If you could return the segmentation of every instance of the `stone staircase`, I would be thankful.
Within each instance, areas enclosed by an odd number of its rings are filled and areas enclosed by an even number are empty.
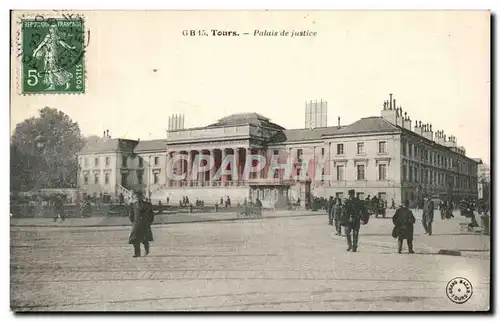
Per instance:
[[[215,205],[215,203],[220,203],[221,196],[225,201],[228,196],[230,197],[232,206],[236,206],[237,202],[243,204],[245,197],[249,200],[249,187],[244,186],[240,187],[233,187],[229,188],[219,187],[163,187],[152,193],[151,198],[152,203],[156,204],[160,201],[164,204],[166,204],[168,196],[169,200],[169,204],[178,204],[186,195],[188,198],[193,205],[197,198],[198,199],[205,202],[205,205]]]

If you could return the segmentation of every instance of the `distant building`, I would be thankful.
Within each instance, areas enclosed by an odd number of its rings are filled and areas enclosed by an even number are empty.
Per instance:
[[[456,199],[466,197],[476,197],[478,193],[478,170],[476,161],[467,157],[464,148],[457,146],[456,138],[447,136],[441,131],[433,132],[432,125],[418,122],[413,126],[410,118],[396,103],[391,94],[390,101],[384,102],[381,116],[363,118],[346,126],[335,126],[287,130],[263,116],[255,113],[233,114],[205,127],[170,130],[166,139],[148,141],[119,139],[105,139],[97,146],[86,146],[79,154],[79,191],[88,195],[103,193],[112,197],[134,190],[140,191],[154,200],[177,202],[185,195],[192,200],[199,198],[209,205],[229,196],[234,203],[259,197],[267,207],[283,197],[293,202],[300,198],[302,206],[311,196],[324,197],[334,196],[347,197],[348,189],[354,189],[360,198],[370,195],[400,204],[405,200],[415,201],[426,195]],[[268,161],[265,172],[252,173],[249,179],[242,179],[247,155],[264,155]],[[191,170],[197,155],[212,155],[215,165],[211,171],[197,174]],[[228,155],[234,155],[237,179],[225,174],[219,178],[213,175],[221,166],[222,161]],[[171,168],[176,175],[190,174],[181,181],[172,180],[167,174],[167,167],[178,154],[186,155],[187,160],[177,161]],[[271,158],[282,164],[290,160],[292,176],[285,174],[285,168],[269,174]],[[304,166],[309,158],[309,168],[304,172]]]
[[[488,199],[489,201],[491,190],[490,169],[489,165],[484,163],[481,159],[477,158],[473,159],[478,163],[478,199],[483,199],[481,198]]]

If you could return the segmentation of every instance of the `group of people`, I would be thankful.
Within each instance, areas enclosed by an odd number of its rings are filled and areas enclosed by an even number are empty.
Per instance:
[[[347,244],[347,251],[357,252],[358,247],[360,226],[368,223],[370,215],[368,208],[370,204],[366,199],[362,200],[355,196],[355,190],[349,190],[349,199],[343,199],[330,197],[328,209],[328,224],[335,227],[336,234],[342,236],[342,227],[344,227]],[[392,236],[398,240],[398,253],[402,253],[403,242],[406,238],[409,253],[414,253],[413,248],[413,235],[415,220],[413,213],[409,207],[409,201],[407,200],[397,209],[392,219],[394,226]],[[434,218],[434,204],[431,198],[424,198],[422,222],[424,228],[425,234],[432,235],[432,225]],[[375,200],[376,204],[380,204],[380,200]],[[370,201],[374,202],[372,198]]]
[[[367,224],[369,219],[369,214],[366,208],[364,201],[355,196],[355,190],[349,190],[348,192],[349,198],[344,200],[337,198],[330,197],[328,209],[329,225],[335,226],[336,234],[340,236],[342,235],[342,227],[344,227],[348,246],[347,251],[357,252],[359,237],[359,232],[361,225]]]

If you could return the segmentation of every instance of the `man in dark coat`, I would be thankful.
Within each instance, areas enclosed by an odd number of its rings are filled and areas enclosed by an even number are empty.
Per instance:
[[[334,215],[334,206],[335,202],[334,201],[333,196],[330,196],[329,200],[327,204],[328,221],[328,225],[332,226],[333,225]]]
[[[336,231],[337,235],[341,236],[341,222],[342,214],[343,210],[342,201],[339,197],[334,200],[334,205],[332,206],[333,210],[333,217]]]
[[[424,204],[423,209],[422,222],[425,232],[425,234],[432,235],[432,224],[434,216],[434,203],[431,199],[426,197],[425,199],[424,197]]]
[[[348,251],[356,252],[358,247],[359,230],[360,230],[362,212],[364,211],[363,201],[358,198],[355,198],[355,190],[348,190],[349,198],[345,203],[342,223],[345,227],[346,236],[348,245]]]
[[[149,242],[153,241],[153,237],[151,229],[151,225],[154,219],[154,214],[149,202],[144,202],[140,197],[137,202],[132,201],[130,205],[129,214],[129,218],[132,223],[132,230],[129,237],[129,244],[132,244],[134,247],[134,257],[140,257],[141,253],[140,244],[143,243],[145,250],[147,256],[149,253]]]
[[[61,221],[65,221],[64,207],[64,203],[62,198],[60,195],[56,195],[54,199],[54,206],[55,216],[53,220],[55,223],[59,217],[60,219],[61,217]]]
[[[410,254],[414,253],[413,248],[413,234],[414,228],[415,218],[412,212],[409,208],[409,200],[405,200],[404,206],[397,209],[392,219],[394,225],[393,236],[398,239],[398,253],[402,253],[403,240],[406,239],[407,240],[408,250]]]

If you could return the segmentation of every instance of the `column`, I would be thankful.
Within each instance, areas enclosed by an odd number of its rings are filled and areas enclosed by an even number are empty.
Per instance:
[[[198,150],[198,163],[194,164],[197,166],[197,177],[198,185],[200,185],[201,187],[203,180],[204,182],[204,176],[205,172],[201,173],[199,170],[199,166],[201,165],[201,161],[200,159],[203,153],[203,150]]]
[[[215,163],[215,154],[214,149],[210,149],[212,150],[209,150],[209,159],[213,159],[213,163],[211,164],[209,164],[209,166],[211,165],[209,173],[209,183],[211,187],[213,184],[213,178],[216,172]]]
[[[250,168],[251,170],[253,163],[252,165],[251,153],[252,155],[252,150],[250,147],[246,149],[245,166],[246,167],[249,174],[248,175],[248,179],[250,180],[252,179],[254,174],[251,171],[250,173]]]
[[[165,182],[167,187],[170,187],[171,178],[169,176],[169,169],[171,172],[172,167],[170,163],[170,152],[167,152],[166,155],[166,162],[165,173],[166,177]]]
[[[238,186],[241,180],[240,167],[239,148],[233,148],[233,161],[234,159],[233,167],[234,165],[237,173],[237,177],[236,182],[233,177],[233,184]]]
[[[221,152],[221,173],[223,173],[224,169],[225,169],[222,165],[226,165],[224,164],[223,164],[226,157],[226,149],[224,148],[222,148]],[[225,186],[225,184],[227,177],[223,174],[221,174],[221,185],[224,186]]]
[[[187,151],[188,159],[186,173],[186,179],[188,186],[191,186],[192,180],[192,167],[193,161],[192,156],[192,150],[189,150]]]
[[[184,160],[179,160],[177,161],[179,166],[178,170],[177,170],[179,175],[182,175],[184,172],[184,166],[185,168]],[[183,180],[178,180],[177,186],[181,186],[183,185]],[[179,151],[179,154],[184,154],[183,151]]]

